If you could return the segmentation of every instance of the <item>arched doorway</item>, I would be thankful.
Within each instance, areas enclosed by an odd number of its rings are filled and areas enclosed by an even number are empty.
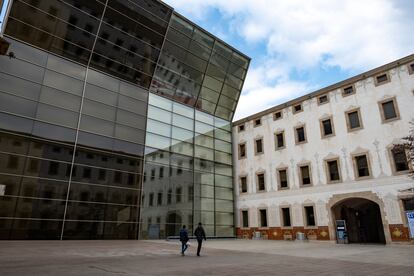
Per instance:
[[[167,215],[166,225],[165,230],[166,228],[166,236],[177,236],[179,233],[181,227],[182,219],[180,215],[175,212],[172,212]]]
[[[362,198],[349,198],[336,203],[332,208],[332,213],[335,221],[338,220],[345,220],[348,234],[348,241],[351,243],[379,243],[384,244],[386,243],[383,224],[379,205],[373,201]]]

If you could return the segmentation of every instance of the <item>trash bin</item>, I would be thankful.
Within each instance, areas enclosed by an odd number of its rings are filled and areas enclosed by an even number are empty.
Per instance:
[[[297,232],[296,235],[296,240],[303,241],[305,240],[305,234],[301,232]]]
[[[261,232],[257,231],[253,233],[255,234],[254,235],[253,238],[256,239],[260,239],[261,237]]]

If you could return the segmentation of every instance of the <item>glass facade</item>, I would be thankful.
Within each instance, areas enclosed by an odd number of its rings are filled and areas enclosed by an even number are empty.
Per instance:
[[[249,59],[173,12],[171,8],[157,1],[127,0],[88,1],[68,0],[14,0],[4,34],[15,57],[0,56],[0,239],[120,239],[159,238],[176,235],[182,224],[192,225],[200,221],[205,224],[208,235],[234,236],[233,214],[231,122],[248,65]],[[179,58],[171,49],[179,44],[185,54]],[[170,73],[176,74],[178,78],[168,77]]]

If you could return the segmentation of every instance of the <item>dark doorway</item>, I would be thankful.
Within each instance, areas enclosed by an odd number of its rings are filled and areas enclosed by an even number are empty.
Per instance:
[[[333,215],[335,220],[345,220],[347,229],[348,239],[349,243],[378,243],[385,244],[385,239],[383,226],[380,209],[377,203],[363,198],[352,198],[340,202],[333,206],[332,209]]]
[[[174,212],[173,213],[169,213],[167,216],[166,229],[166,236],[178,236],[179,234],[179,232],[182,226],[181,224],[182,222],[181,216]]]

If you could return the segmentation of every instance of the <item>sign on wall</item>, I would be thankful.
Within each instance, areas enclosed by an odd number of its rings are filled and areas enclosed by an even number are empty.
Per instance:
[[[410,235],[411,239],[414,239],[414,211],[407,211],[406,214],[408,222],[409,232],[410,230]]]

